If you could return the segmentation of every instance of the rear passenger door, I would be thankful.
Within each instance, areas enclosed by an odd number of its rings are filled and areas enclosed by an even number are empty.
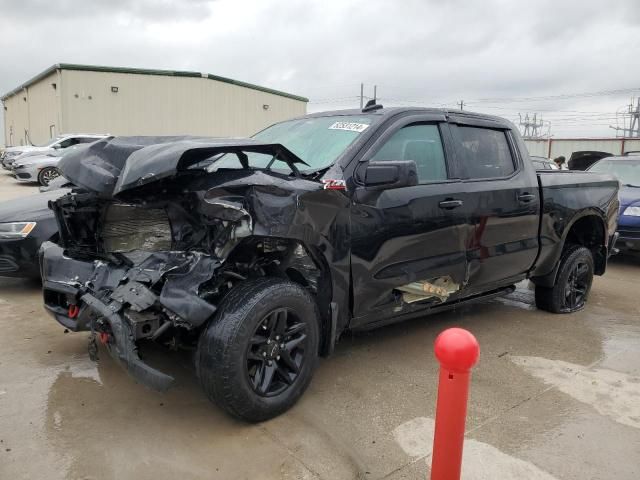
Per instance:
[[[517,148],[516,139],[509,130],[493,122],[459,116],[450,118],[459,172],[466,198],[463,209],[468,220],[467,249],[468,281],[466,294],[487,290],[520,280],[532,266],[538,253],[538,237],[540,202],[537,177],[533,168],[526,168]]]

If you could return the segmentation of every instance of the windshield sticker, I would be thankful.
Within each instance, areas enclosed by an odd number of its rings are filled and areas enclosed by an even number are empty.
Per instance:
[[[341,130],[352,131],[360,133],[364,131],[370,125],[360,123],[348,122],[336,122],[330,126],[329,129],[337,130]]]

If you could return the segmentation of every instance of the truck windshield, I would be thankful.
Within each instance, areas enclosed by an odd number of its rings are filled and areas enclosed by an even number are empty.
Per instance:
[[[611,158],[601,160],[589,168],[589,172],[607,173],[614,175],[623,185],[636,187],[640,187],[640,158],[634,159]]]
[[[255,140],[267,143],[280,143],[309,165],[307,166],[300,164],[298,169],[303,172],[309,172],[321,170],[333,164],[336,160],[372,123],[374,117],[366,115],[355,115],[349,116],[342,115],[336,116],[317,117],[298,119],[282,122],[271,126],[253,136]],[[290,170],[286,163],[279,161],[273,162],[270,155],[255,153],[247,153],[250,167],[257,168],[271,168],[275,170]],[[236,155],[227,154],[220,157],[210,165],[209,169],[228,168],[242,168]]]

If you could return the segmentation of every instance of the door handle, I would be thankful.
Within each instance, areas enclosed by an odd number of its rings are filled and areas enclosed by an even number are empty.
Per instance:
[[[463,201],[462,200],[452,199],[442,201],[438,203],[439,207],[443,209],[449,210],[457,208],[463,205]]]
[[[527,193],[524,193],[518,196],[518,200],[523,203],[528,203],[532,201],[536,198],[535,195]]]

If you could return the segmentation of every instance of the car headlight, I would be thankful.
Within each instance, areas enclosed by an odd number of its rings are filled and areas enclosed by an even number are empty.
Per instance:
[[[16,169],[23,168],[24,165],[19,163],[15,163],[14,161],[13,168]]]
[[[0,239],[15,239],[26,238],[32,231],[36,227],[36,222],[12,222],[8,223],[0,223]]]
[[[632,207],[628,207],[624,210],[623,215],[628,216],[640,216],[640,206],[630,206]]]

